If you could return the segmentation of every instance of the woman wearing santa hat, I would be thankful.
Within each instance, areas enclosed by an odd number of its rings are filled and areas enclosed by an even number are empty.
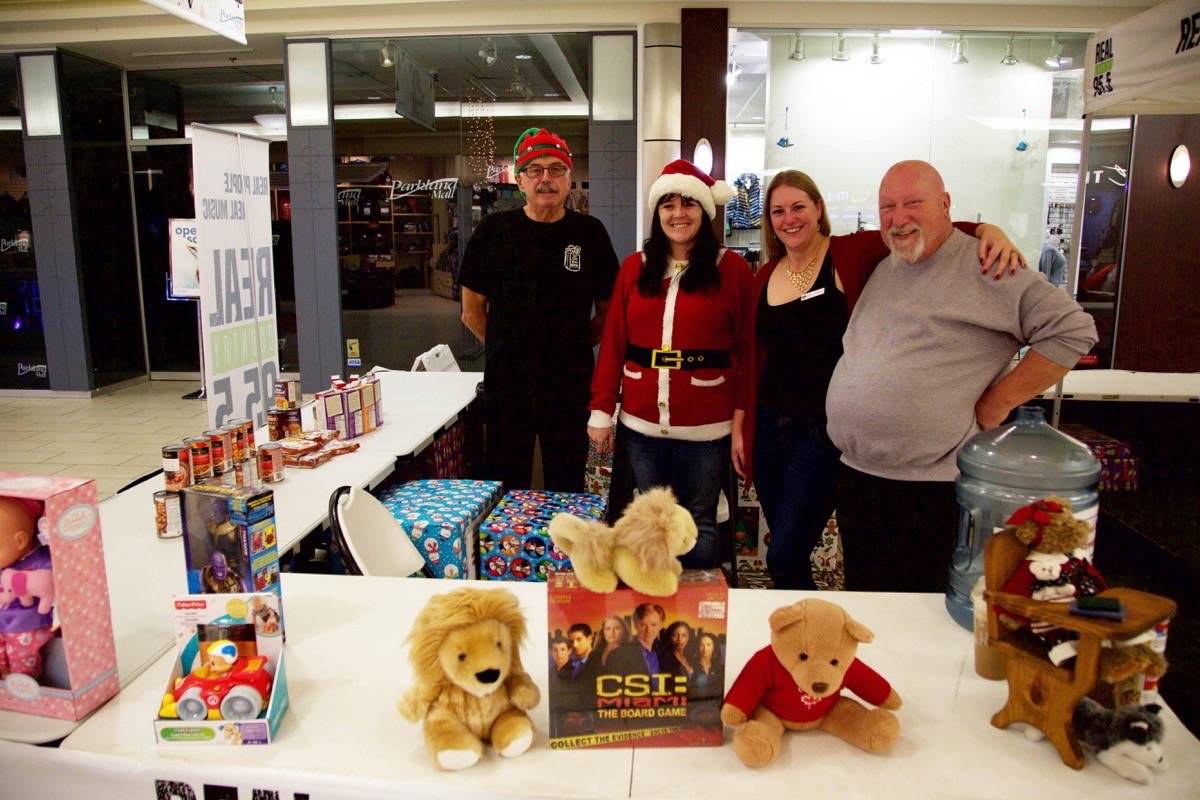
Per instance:
[[[730,458],[730,437],[739,381],[749,375],[753,278],[747,263],[737,254],[721,248],[711,228],[717,208],[733,196],[730,187],[684,160],[676,160],[665,167],[649,191],[650,235],[641,250],[623,261],[614,289],[592,383],[588,435],[603,451],[613,444],[615,407],[620,396],[621,409],[618,417],[636,485],[641,492],[655,486],[669,486],[696,521],[699,532],[696,546],[680,560],[689,568],[707,568],[717,565],[716,507]]]

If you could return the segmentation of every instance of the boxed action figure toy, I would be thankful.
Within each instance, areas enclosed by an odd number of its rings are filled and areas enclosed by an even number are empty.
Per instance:
[[[182,515],[189,592],[216,594],[271,591],[279,594],[279,566],[272,490],[256,486],[239,487],[220,484],[200,484],[183,490]]]
[[[289,705],[283,654],[283,628],[278,595],[270,593],[180,595],[173,600],[176,634],[176,659],[154,724],[157,741],[161,744],[253,745],[270,744]]]
[[[513,581],[546,581],[550,573],[571,569],[568,557],[554,546],[548,532],[549,520],[556,514],[565,512],[584,519],[603,520],[607,499],[595,495],[533,490],[516,490],[507,492],[480,526],[480,572],[483,579]]]
[[[95,484],[92,480],[0,472],[0,708],[68,720],[80,719],[117,693],[119,687],[115,648]]]
[[[724,737],[720,711],[723,698],[728,589],[721,571],[683,571],[676,595],[652,598],[622,586],[613,592],[599,595],[582,587],[572,572],[560,572],[550,576],[548,590],[549,701],[551,748],[720,746]]]

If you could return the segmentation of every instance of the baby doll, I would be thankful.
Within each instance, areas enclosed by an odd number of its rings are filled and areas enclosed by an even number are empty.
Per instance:
[[[42,671],[41,649],[52,637],[53,580],[49,548],[38,544],[36,521],[42,515],[42,505],[39,501],[0,497],[0,615],[0,680],[15,672],[36,678]]]

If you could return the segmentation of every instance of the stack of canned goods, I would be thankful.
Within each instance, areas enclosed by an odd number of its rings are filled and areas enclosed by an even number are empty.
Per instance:
[[[284,478],[283,454],[279,446],[271,443],[256,448],[253,422],[247,419],[233,419],[218,429],[208,430],[202,436],[186,438],[183,442],[165,445],[162,449],[163,458],[164,490],[154,493],[156,529],[159,537],[170,538],[182,535],[180,492],[191,485],[217,481],[239,486],[260,483],[277,483]]]
[[[300,408],[302,398],[300,384],[298,380],[275,380],[274,385],[274,407],[268,413],[268,432],[270,440],[277,441],[292,436],[299,435],[302,431],[301,413]]]

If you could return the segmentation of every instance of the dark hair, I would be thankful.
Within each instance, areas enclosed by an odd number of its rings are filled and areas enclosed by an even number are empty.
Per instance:
[[[698,640],[692,627],[686,622],[682,620],[677,620],[667,627],[665,633],[665,637],[670,644],[675,631],[680,628],[686,629],[688,633],[688,648],[692,647]]]
[[[556,634],[551,640],[550,643],[551,647],[559,644],[563,644],[569,647],[570,643],[568,639],[564,637],[560,634]]]
[[[680,289],[686,292],[697,292],[717,289],[720,285],[720,276],[717,265],[720,246],[712,229],[712,219],[702,208],[700,227],[688,256],[689,265],[680,282]],[[660,198],[650,221],[650,234],[643,244],[643,263],[637,282],[639,292],[645,297],[653,297],[663,293],[662,280],[667,275],[670,264],[670,242],[662,228],[657,209],[670,199],[680,195],[670,194]]]
[[[567,635],[568,637],[575,632],[581,632],[586,637],[592,636],[592,629],[585,623],[577,623],[572,625],[568,628]]]

